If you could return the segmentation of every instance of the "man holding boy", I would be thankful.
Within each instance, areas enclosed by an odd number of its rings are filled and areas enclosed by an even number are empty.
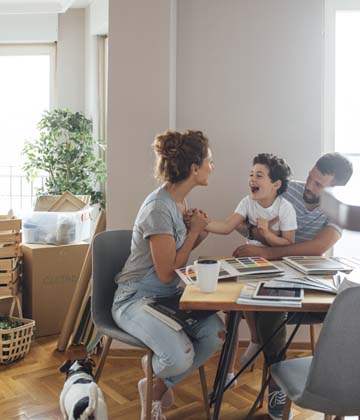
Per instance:
[[[319,158],[315,165],[310,171],[306,182],[291,181],[284,196],[293,206],[296,212],[298,228],[296,232],[295,243],[282,246],[260,247],[252,245],[240,245],[232,254],[237,257],[248,256],[261,256],[268,259],[280,259],[285,256],[306,255],[314,256],[321,255],[333,246],[341,237],[341,228],[330,222],[319,206],[321,193],[328,186],[345,186],[352,174],[353,170],[351,162],[339,153],[328,153]],[[283,312],[265,313],[259,312],[257,319],[257,328],[260,341],[264,342],[286,318],[287,314]],[[285,395],[272,379],[269,384],[269,398],[268,409],[270,417],[274,420],[282,419],[282,415],[285,402]],[[271,364],[279,360],[278,356],[286,341],[286,326],[279,331],[279,332],[265,348],[264,353],[267,363]],[[256,227],[248,225],[247,232],[248,236],[253,237],[265,244],[266,242]],[[325,315],[319,313],[319,320]],[[239,229],[240,233],[244,231]]]

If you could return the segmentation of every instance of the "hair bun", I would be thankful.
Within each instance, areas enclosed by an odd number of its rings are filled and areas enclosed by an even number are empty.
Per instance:
[[[154,142],[154,148],[157,154],[162,157],[166,159],[173,159],[177,157],[179,153],[179,147],[181,147],[182,141],[181,137],[181,133],[174,131],[169,130],[162,134],[157,136]]]

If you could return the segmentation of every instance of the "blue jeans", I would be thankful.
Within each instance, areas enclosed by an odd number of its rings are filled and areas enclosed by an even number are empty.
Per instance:
[[[145,296],[141,296],[141,292],[136,294],[122,304],[113,306],[113,317],[117,325],[125,331],[142,341],[146,345],[153,350],[154,354],[152,361],[153,370],[155,375],[163,380],[166,386],[170,388],[189,375],[207,361],[213,353],[217,351],[222,345],[222,340],[218,337],[218,333],[224,330],[224,326],[219,317],[215,314],[198,322],[189,332],[188,335],[182,330],[176,331],[145,311],[144,307],[151,298]]]

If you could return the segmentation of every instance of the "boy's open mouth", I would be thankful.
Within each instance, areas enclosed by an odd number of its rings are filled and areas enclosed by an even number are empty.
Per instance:
[[[255,193],[259,191],[259,187],[255,186],[250,186],[250,189],[252,193]]]

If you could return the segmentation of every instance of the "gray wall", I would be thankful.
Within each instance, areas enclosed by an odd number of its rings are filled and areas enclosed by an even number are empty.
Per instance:
[[[84,9],[71,9],[63,14],[59,14],[58,44],[57,45],[57,74],[56,78],[57,92],[57,102],[56,106],[60,108],[68,108],[74,111],[85,111],[84,99],[85,79],[84,75],[85,71],[84,60],[85,30],[85,13]]]
[[[177,27],[171,27],[171,7],[176,1],[152,0],[150,7],[148,0],[110,0],[109,45],[109,130],[108,165],[109,171],[107,205],[108,229],[131,228],[138,209],[144,198],[156,185],[152,177],[153,157],[150,146],[155,134],[168,128],[170,115],[176,114],[176,127],[181,130],[188,128],[202,129],[210,138],[216,166],[208,188],[199,188],[190,194],[190,205],[205,208],[212,217],[223,217],[231,213],[239,200],[247,193],[247,178],[253,155],[266,151],[278,153],[289,161],[296,178],[303,179],[321,151],[322,143],[323,29],[324,8],[322,0],[177,0]],[[243,240],[235,233],[228,237],[212,236],[192,254],[193,259],[199,255],[227,255]],[[169,97],[172,92],[174,78],[176,78],[176,96],[175,107]],[[298,341],[308,340],[308,327],[297,336]],[[177,42],[171,42],[170,30],[176,30]],[[247,338],[247,328],[242,323],[241,338]],[[173,57],[177,57],[177,64],[173,65]]]
[[[168,103],[169,99],[169,0],[163,0],[124,0],[120,2],[110,0],[109,21],[109,85],[108,114],[108,148],[107,153],[108,167],[107,200],[108,229],[132,227],[135,215],[145,195],[151,191],[155,184],[152,178],[152,151],[150,145],[156,133],[167,129],[169,117]]]
[[[266,151],[278,153],[289,161],[297,178],[304,179],[312,163],[321,152],[323,31],[323,0],[274,0],[270,2],[263,0],[179,0],[177,13],[176,124],[178,129],[194,128],[204,130],[211,142],[216,166],[208,188],[199,188],[191,193],[190,205],[205,208],[212,217],[223,217],[231,213],[240,199],[247,193],[247,177],[253,155]],[[155,134],[168,127],[169,63],[171,54],[169,41],[170,19],[170,2],[165,0],[151,1],[151,8],[145,0],[110,1],[109,87],[108,212],[109,228],[130,228],[139,206],[155,184],[151,178],[153,158],[150,146]],[[236,233],[229,238],[214,236],[198,249],[194,255],[231,253],[240,239]]]

